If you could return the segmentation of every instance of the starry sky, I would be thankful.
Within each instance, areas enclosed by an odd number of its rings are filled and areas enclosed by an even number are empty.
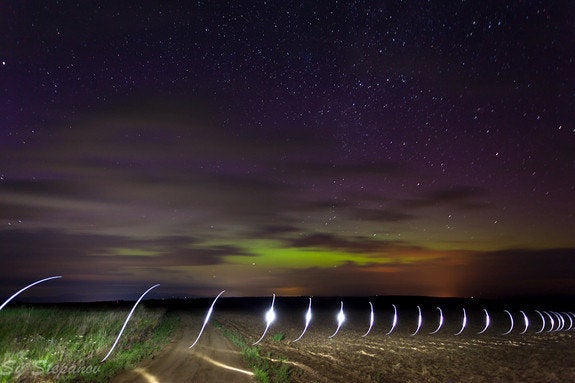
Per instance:
[[[279,295],[406,295],[498,297],[531,294],[575,294],[575,28],[575,3],[568,1],[234,1],[161,2],[145,0],[128,4],[123,2],[19,1],[0,5],[0,298],[36,280],[51,275],[65,276],[28,291],[25,296],[79,301],[133,299],[154,283],[162,283],[153,296],[211,296],[226,288],[228,296]]]

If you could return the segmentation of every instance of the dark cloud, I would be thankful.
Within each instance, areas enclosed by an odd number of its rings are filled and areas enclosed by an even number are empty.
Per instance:
[[[425,193],[422,198],[405,200],[401,201],[400,205],[406,208],[422,208],[435,207],[447,205],[452,206],[459,209],[466,210],[484,209],[493,207],[491,203],[483,200],[487,197],[487,193],[483,188],[468,186],[453,186],[448,188]]]
[[[501,270],[510,275],[514,273],[532,278],[549,278],[553,277],[562,278],[575,278],[575,268],[571,267],[575,259],[575,248],[560,248],[558,249],[513,249],[490,252],[481,256],[480,263],[484,265],[485,270]]]
[[[412,220],[418,217],[411,214],[395,210],[377,209],[359,208],[351,210],[351,216],[356,219],[370,221],[386,223],[394,223]]]
[[[342,176],[381,175],[382,176],[392,176],[397,177],[404,176],[410,173],[410,168],[407,164],[391,161],[342,162],[337,159],[329,162],[318,161],[300,162],[290,164],[288,169],[293,173],[312,176],[319,176],[332,177],[337,175]]]
[[[194,238],[182,237],[166,237],[138,240],[132,238],[119,236],[69,233],[43,230],[36,232],[13,230],[0,232],[2,266],[0,273],[2,280],[23,283],[49,274],[56,275],[65,275],[69,278],[91,280],[103,278],[110,280],[127,277],[126,281],[145,281],[146,277],[140,272],[144,269],[159,271],[163,268],[220,265],[225,263],[225,257],[237,255],[245,255],[245,251],[230,245],[200,245]],[[2,290],[0,295],[7,294],[12,285],[7,284]]]
[[[273,238],[278,236],[282,236],[286,234],[290,234],[303,231],[300,227],[296,226],[288,225],[283,225],[263,225],[255,228],[249,235],[255,238],[268,238],[272,237]]]

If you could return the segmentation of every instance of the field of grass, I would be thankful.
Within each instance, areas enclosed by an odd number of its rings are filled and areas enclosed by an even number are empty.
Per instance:
[[[178,316],[160,309],[137,308],[115,350],[104,364],[100,362],[113,344],[130,309],[123,308],[27,307],[4,308],[0,313],[0,383],[11,382],[106,382],[120,371],[135,365],[139,361],[152,355],[168,342],[171,335],[178,325]]]

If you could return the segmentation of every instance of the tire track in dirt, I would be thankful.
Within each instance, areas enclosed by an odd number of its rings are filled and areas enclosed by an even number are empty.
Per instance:
[[[200,340],[193,349],[189,349],[190,344],[197,336],[199,329],[198,318],[186,313],[182,313],[180,329],[173,343],[168,346],[160,355],[151,360],[146,361],[136,368],[122,373],[110,381],[114,383],[156,383],[179,382],[200,382],[204,383],[217,382],[235,382],[242,383],[255,381],[240,353],[230,341],[217,329],[210,325],[207,326]]]

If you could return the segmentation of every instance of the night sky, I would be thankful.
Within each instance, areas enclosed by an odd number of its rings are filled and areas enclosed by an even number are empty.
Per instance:
[[[575,3],[566,1],[271,1],[123,2],[13,1],[0,5],[0,298],[40,278],[61,274],[64,278],[34,287],[22,296],[62,300],[134,299],[151,284],[162,283],[152,296],[212,296],[224,288],[229,296],[269,295],[407,295],[499,297],[528,294],[575,294]]]

